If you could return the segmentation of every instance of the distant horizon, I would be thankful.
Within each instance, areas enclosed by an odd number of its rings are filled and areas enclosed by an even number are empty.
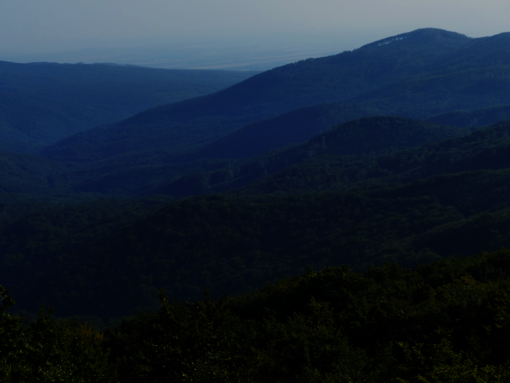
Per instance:
[[[123,65],[137,65],[158,68],[187,69],[222,69],[245,70],[263,70],[312,57],[321,57],[331,55],[358,48],[363,45],[387,36],[406,32],[393,27],[381,30],[371,29],[336,34],[335,32],[284,33],[276,36],[260,35],[245,37],[233,37],[222,39],[190,39],[181,42],[171,41],[157,41],[141,43],[128,43],[106,46],[104,42],[95,46],[93,44],[60,50],[49,50],[45,52],[0,52],[0,60],[22,63],[37,62],[78,63],[111,63]]]
[[[62,0],[9,0],[2,2],[0,16],[0,54],[20,54],[66,52],[74,48],[81,49],[143,46],[149,44],[180,44],[256,40],[269,43],[273,36],[333,35],[357,35],[368,30],[390,30],[404,32],[424,27],[440,28],[476,37],[492,35],[508,28],[507,16],[510,12],[510,3],[504,0],[487,0],[483,3],[473,0],[431,0],[426,2],[360,0],[354,3],[343,0],[317,0],[313,2],[299,2],[288,0],[260,0],[253,2],[238,0],[220,0],[212,2],[208,0],[148,0],[141,2],[134,0],[74,0],[70,2]]]
[[[422,27],[400,31],[398,27],[357,29],[341,34],[314,32],[307,34],[286,34],[275,36],[270,41],[268,36],[261,35],[248,38],[232,38],[221,40],[208,39],[183,42],[157,42],[142,44],[119,44],[115,46],[77,47],[68,50],[28,53],[10,53],[0,52],[0,61],[7,61],[19,63],[41,62],[99,64],[135,65],[154,68],[177,69],[204,69],[261,71],[312,57],[322,57],[337,54],[343,51],[356,49],[377,40],[427,27]],[[472,36],[461,31],[446,29],[475,38],[485,36]],[[502,31],[494,34],[506,33]]]

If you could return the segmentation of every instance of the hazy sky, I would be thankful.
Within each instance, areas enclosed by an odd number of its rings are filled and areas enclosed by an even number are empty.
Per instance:
[[[20,54],[58,52],[77,49],[134,46],[153,44],[221,41],[267,41],[273,36],[281,36],[282,41],[306,35],[319,39],[325,36],[343,38],[347,36],[380,34],[379,38],[424,27],[437,27],[462,33],[474,37],[490,35],[510,30],[510,0],[504,0],[294,0],[0,0],[0,56],[10,53]]]

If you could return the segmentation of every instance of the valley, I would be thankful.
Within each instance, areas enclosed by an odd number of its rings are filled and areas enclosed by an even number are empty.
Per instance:
[[[424,373],[431,382],[444,382],[441,367],[455,365],[445,376],[474,376],[501,383],[509,376],[502,353],[508,334],[510,213],[510,32],[477,39],[441,29],[426,28],[390,37],[332,56],[303,60],[262,72],[198,70],[165,70],[121,65],[28,63],[0,62],[0,291],[6,305],[15,297],[13,312],[34,319],[39,306],[55,307],[56,323],[38,313],[42,326],[63,326],[69,334],[85,330],[65,317],[96,327],[86,344],[93,350],[111,350],[109,362],[125,382],[155,381],[156,377],[180,381],[161,366],[171,359],[173,368],[208,382],[214,369],[224,376],[216,381],[293,381],[292,367],[300,359],[300,374],[316,381],[406,381]],[[14,323],[0,306],[1,323]]]
[[[363,268],[391,259],[403,263],[404,249],[420,254],[428,248],[428,260],[449,254],[415,238],[454,225],[462,225],[481,214],[505,214],[507,203],[488,189],[487,194],[496,204],[492,208],[475,196],[472,206],[486,206],[465,215],[454,202],[441,203],[436,197],[450,192],[439,188],[410,198],[407,185],[458,176],[465,189],[479,190],[486,182],[497,184],[506,178],[509,124],[505,122],[510,103],[506,73],[510,64],[508,33],[478,40],[443,30],[423,29],[374,43],[333,56],[302,61],[251,76],[225,72],[169,71],[105,65],[3,64],[15,77],[8,77],[10,84],[22,83],[39,71],[40,80],[30,91],[58,104],[63,100],[105,111],[109,103],[111,118],[144,106],[119,102],[116,90],[100,99],[92,93],[116,81],[123,81],[123,100],[129,101],[125,90],[144,80],[144,92],[150,95],[158,75],[165,76],[176,94],[198,82],[210,87],[235,75],[242,81],[215,93],[150,108],[126,119],[77,132],[58,132],[68,136],[31,155],[3,151],[0,187],[4,202],[0,231],[4,280],[17,287],[29,306],[46,299],[66,309],[64,315],[95,315],[103,318],[124,316],[136,309],[120,308],[107,314],[90,306],[78,314],[66,298],[55,299],[65,290],[80,295],[83,288],[64,287],[64,274],[75,281],[81,267],[94,270],[92,253],[106,261],[101,278],[96,272],[79,278],[85,285],[102,286],[114,273],[106,265],[122,269],[133,256],[148,282],[142,283],[151,292],[136,300],[157,304],[155,290],[163,285],[176,299],[198,299],[205,286],[219,294],[235,294],[258,287],[283,275],[297,275],[308,263],[316,267],[346,264]],[[213,209],[196,220],[219,231],[182,243],[170,237],[148,237],[137,227],[151,225],[153,214],[166,216],[170,223],[181,205],[190,203]],[[367,233],[360,227],[388,216],[382,207],[393,204],[382,197],[390,189],[406,198],[395,220],[408,222],[406,206],[438,203],[429,208],[443,220],[424,213],[426,225],[410,231],[399,223],[388,233],[382,223]],[[342,238],[341,245],[311,216],[314,204],[343,207],[343,198],[366,199],[375,205],[357,218],[346,211],[338,214],[350,224],[330,223]],[[293,248],[298,230],[291,221],[318,237],[309,243],[328,243],[322,251],[311,246]],[[273,226],[264,209],[278,211],[281,206],[281,242],[272,244],[273,233],[259,230]],[[193,224],[185,230],[176,220],[166,229],[193,239]],[[172,266],[172,277],[156,276],[156,260]],[[371,235],[385,240],[384,250],[370,251]],[[52,87],[53,95],[44,81],[64,81],[73,81],[65,88]],[[260,218],[242,219],[251,215],[250,204],[257,204]],[[54,289],[43,294],[44,278],[53,280]],[[87,293],[94,303],[103,288],[97,287]],[[76,91],[86,80],[90,91],[77,97]],[[34,204],[25,217],[11,211]],[[225,272],[214,271],[219,258],[225,260]],[[124,287],[122,282],[111,282],[110,292]],[[113,243],[125,243],[124,235],[134,240],[127,248]],[[67,224],[74,213],[83,217],[75,224]],[[360,225],[354,237],[342,231]],[[231,279],[231,275],[254,275],[246,280]],[[249,254],[261,254],[254,265]],[[206,244],[208,237],[219,244]],[[303,200],[293,208],[293,199]],[[155,227],[146,234],[160,232]],[[125,230],[120,223],[126,217]]]

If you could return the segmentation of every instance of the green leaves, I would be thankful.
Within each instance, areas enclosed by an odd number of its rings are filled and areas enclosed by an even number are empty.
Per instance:
[[[113,345],[113,361],[121,366],[119,370],[121,380],[128,382],[162,381],[183,382],[219,382],[250,381],[249,376],[252,372],[250,360],[255,359],[255,354],[248,348],[243,347],[243,343],[250,340],[242,338],[244,325],[230,312],[228,299],[213,301],[208,296],[202,301],[196,304],[169,303],[161,290],[160,297],[162,307],[156,315],[141,314],[106,333],[107,340]]]
[[[439,330],[440,339],[438,343],[430,344],[416,343],[412,345],[406,342],[397,343],[402,350],[404,361],[398,364],[400,378],[397,378],[397,382],[402,383],[420,382],[425,383],[501,383],[507,382],[510,377],[510,371],[504,366],[493,367],[489,365],[481,366],[476,363],[476,358],[472,359],[467,356],[461,351],[455,351],[450,339],[450,335],[447,331]]]
[[[159,293],[160,309],[156,314],[142,312],[101,333],[72,321],[51,319],[51,313],[42,308],[35,321],[27,325],[2,310],[0,357],[0,377],[7,382],[115,382],[116,376],[122,383],[170,382],[307,382],[378,383],[382,381],[406,383],[503,383],[509,379],[507,346],[510,341],[510,251],[503,249],[497,252],[466,258],[452,258],[413,269],[404,269],[394,264],[371,268],[363,274],[351,271],[346,266],[315,271],[311,266],[306,273],[296,278],[286,278],[244,295],[213,300],[207,290],[203,299],[195,303],[170,302],[162,289]],[[12,303],[9,292],[1,287],[0,292],[8,306]]]
[[[3,298],[3,305],[0,318],[0,380],[7,383],[28,382],[62,382],[69,383],[98,382],[105,383],[116,382],[115,373],[107,364],[108,353],[101,344],[101,337],[98,333],[71,321],[58,320],[51,318],[51,311],[47,312],[44,308],[40,309],[36,320],[27,325],[22,323],[22,318],[11,316],[5,311],[15,303],[6,290],[0,285],[0,294]]]

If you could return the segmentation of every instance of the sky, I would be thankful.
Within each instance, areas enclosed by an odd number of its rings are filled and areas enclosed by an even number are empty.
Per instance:
[[[273,50],[283,49],[290,44],[312,47],[322,44],[324,51],[336,49],[340,52],[378,39],[424,27],[442,28],[475,37],[492,35],[510,30],[510,1],[505,0],[333,0],[94,0],[0,0],[0,60],[23,56],[58,57],[64,53],[95,49],[116,51],[164,46],[211,47],[217,46],[266,45]],[[74,58],[79,60],[79,54],[74,54]]]

